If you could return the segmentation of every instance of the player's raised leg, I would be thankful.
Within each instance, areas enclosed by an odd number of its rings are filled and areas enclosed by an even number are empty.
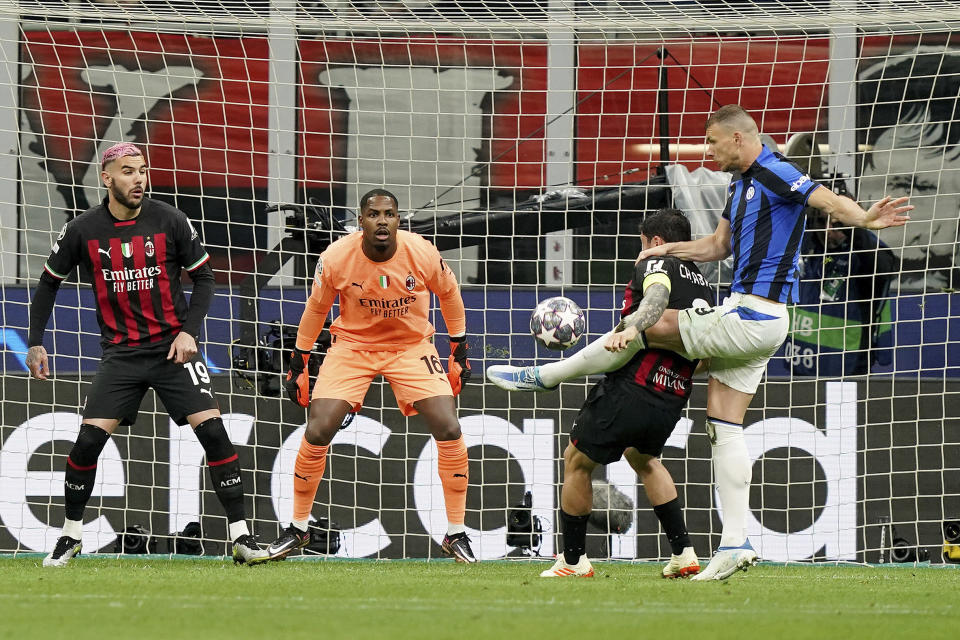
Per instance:
[[[563,551],[558,555],[554,565],[540,574],[543,578],[584,577],[594,577],[593,567],[585,553],[587,520],[592,509],[592,494],[591,473],[597,465],[571,442],[564,451],[564,478],[561,494],[561,530],[563,538]]]
[[[627,363],[641,347],[639,341],[623,351],[613,352],[607,350],[603,347],[612,331],[593,341],[570,357],[538,366],[519,367],[508,365],[494,365],[486,369],[487,379],[497,386],[509,391],[548,391],[555,388],[562,382],[583,376],[608,372],[617,370]]]

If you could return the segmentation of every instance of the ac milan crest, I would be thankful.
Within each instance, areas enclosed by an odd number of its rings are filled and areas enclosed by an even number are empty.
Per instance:
[[[405,286],[407,290],[412,292],[415,288],[417,283],[415,279],[412,275],[408,275],[405,281]]]
[[[155,252],[155,248],[153,243],[151,240],[147,240],[144,245],[144,250],[147,257],[153,257]]]

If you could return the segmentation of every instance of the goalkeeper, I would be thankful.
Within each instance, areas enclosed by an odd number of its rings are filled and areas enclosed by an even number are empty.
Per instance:
[[[676,489],[670,474],[658,459],[668,438],[679,420],[692,390],[692,376],[699,363],[682,352],[657,349],[633,350],[628,360],[592,388],[571,430],[570,442],[564,453],[564,473],[560,517],[563,536],[563,550],[553,567],[541,573],[541,577],[591,577],[594,570],[585,555],[586,525],[592,506],[591,474],[597,465],[611,464],[624,455],[644,484],[645,490],[671,546],[671,559],[662,572],[663,577],[676,578],[697,574],[699,562],[690,541]],[[635,266],[633,278],[626,288],[621,324],[632,323],[636,320],[652,322],[661,316],[666,308],[708,307],[713,295],[705,279],[693,263],[672,258],[641,261]],[[644,219],[641,229],[641,241],[644,248],[690,239],[690,223],[679,210],[663,210]],[[498,369],[507,378],[510,368],[490,367],[487,375],[498,381]],[[621,340],[625,333],[613,333],[611,340]]]
[[[388,191],[375,188],[360,198],[360,230],[333,243],[321,254],[316,266],[313,289],[303,312],[285,386],[292,401],[309,408],[308,423],[294,466],[293,521],[268,548],[270,559],[280,559],[309,544],[308,519],[324,471],[328,448],[348,412],[358,412],[371,382],[380,373],[390,384],[404,416],[422,415],[438,449],[438,470],[445,498],[448,528],[440,549],[459,562],[476,562],[464,524],[468,478],[467,450],[460,429],[454,398],[470,376],[465,328],[465,310],[456,279],[434,245],[419,235],[401,230],[397,197]],[[332,305],[339,296],[339,316],[331,325],[332,341],[311,392],[307,367],[312,349]],[[450,335],[449,373],[445,373],[431,338],[435,331],[429,320],[431,292],[439,298],[441,311]]]

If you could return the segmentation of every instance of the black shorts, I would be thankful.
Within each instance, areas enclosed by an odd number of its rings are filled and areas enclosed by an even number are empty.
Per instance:
[[[659,405],[651,399],[649,393],[639,388],[632,382],[606,377],[591,389],[575,421],[570,433],[571,441],[575,447],[597,464],[608,465],[620,459],[625,449],[635,447],[640,453],[658,457],[681,416],[681,408]]]
[[[148,388],[152,387],[172,419],[179,425],[187,424],[187,416],[203,411],[219,408],[213,389],[210,374],[199,352],[187,363],[177,365],[173,359],[167,360],[170,343],[140,348],[105,349],[96,375],[87,394],[82,418],[119,419],[122,426],[135,424],[141,402]]]

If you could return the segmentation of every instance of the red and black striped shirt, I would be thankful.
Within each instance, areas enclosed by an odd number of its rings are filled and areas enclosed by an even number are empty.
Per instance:
[[[628,380],[651,394],[660,405],[679,408],[684,406],[692,391],[692,379],[698,360],[690,360],[672,351],[659,349],[646,349],[640,351],[623,367],[606,375],[621,380]],[[625,317],[635,311],[643,297],[644,283],[648,277],[658,274],[666,275],[670,282],[670,293],[668,308],[685,309],[697,306],[710,306],[716,296],[694,263],[667,256],[647,259],[636,264],[633,278],[626,287],[621,317]]]
[[[144,198],[139,215],[131,220],[118,220],[107,209],[107,200],[78,216],[64,227],[45,265],[45,271],[53,278],[63,281],[79,263],[87,268],[96,297],[96,311],[104,345],[136,346],[170,340],[180,332],[187,315],[188,305],[181,283],[182,268],[192,273],[206,263],[209,257],[188,218],[183,212],[161,201]]]

